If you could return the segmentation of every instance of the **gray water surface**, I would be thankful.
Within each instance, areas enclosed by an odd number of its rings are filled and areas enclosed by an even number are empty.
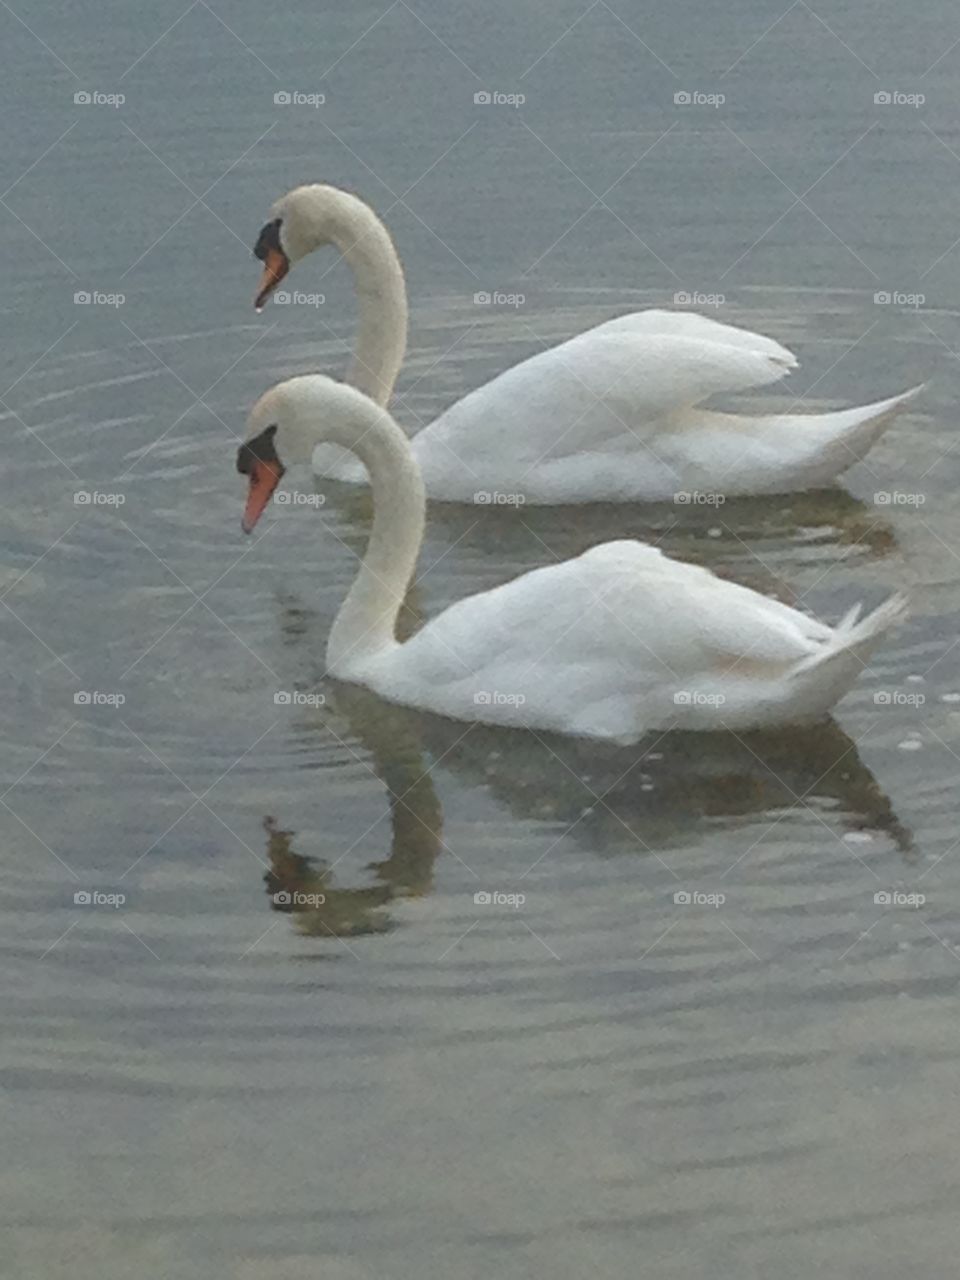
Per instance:
[[[5,54],[4,335],[0,358],[6,499],[0,507],[2,706],[4,1197],[7,1273],[16,1277],[477,1278],[889,1277],[950,1274],[957,1239],[960,910],[955,792],[960,744],[957,395],[960,145],[955,113],[960,27],[945,0],[914,5],[656,2],[259,4],[233,0],[162,5],[36,1],[0,11]],[[716,315],[774,336],[798,353],[802,369],[748,404],[823,408],[877,399],[926,380],[925,394],[835,491],[694,507],[589,507],[563,511],[434,507],[405,627],[466,595],[609,538],[637,536],[834,620],[850,606],[908,588],[913,611],[825,726],[764,736],[658,734],[632,750],[473,727],[402,710],[324,678],[323,644],[370,527],[367,496],[318,482],[316,506],[273,507],[253,540],[242,540],[235,441],[253,399],[282,376],[345,369],[356,316],[349,276],[330,254],[300,265],[290,285],[326,300],[253,312],[253,241],[275,197],[311,179],[356,189],[388,220],[408,272],[412,340],[394,411],[410,432],[499,370],[596,321],[688,293],[724,296]],[[522,293],[522,306],[476,306],[475,292]],[[274,104],[274,93],[325,94],[323,106]],[[476,92],[524,95],[523,105],[474,104]],[[674,104],[675,93],[724,95],[721,106]],[[122,105],[73,103],[76,92],[125,95]],[[76,502],[76,492],[121,494],[122,506]],[[874,103],[875,93],[923,94],[924,104]],[[73,302],[80,291],[125,295],[123,304]]]

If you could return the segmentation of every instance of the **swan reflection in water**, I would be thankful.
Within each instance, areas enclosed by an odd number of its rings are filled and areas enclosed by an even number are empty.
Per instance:
[[[369,766],[386,787],[392,837],[388,856],[367,866],[373,881],[363,887],[336,887],[332,862],[293,849],[294,833],[282,829],[272,817],[264,820],[270,869],[264,877],[272,909],[291,913],[300,932],[319,937],[381,932],[390,927],[389,904],[396,899],[429,895],[439,855],[456,852],[445,842],[440,792],[446,774],[471,787],[482,787],[512,818],[568,825],[570,838],[594,852],[653,856],[652,850],[689,845],[709,837],[714,818],[778,817],[791,808],[809,804],[830,807],[848,831],[885,833],[906,859],[912,859],[911,839],[851,738],[831,719],[807,728],[748,734],[659,732],[631,748],[553,735],[462,724],[387,703],[364,688],[330,683],[328,701],[315,725],[370,752]]]
[[[280,829],[274,817],[264,818],[270,870],[263,876],[274,909],[293,913],[302,933],[339,936],[383,931],[389,925],[384,906],[394,898],[424,896],[432,890],[434,864],[444,846],[442,837],[443,813],[420,741],[404,710],[386,703],[364,689],[345,687],[338,689],[336,709],[347,723],[338,723],[335,731],[339,739],[351,732],[372,757],[368,766],[385,783],[390,812],[391,848],[386,859],[368,865],[376,880],[367,888],[337,888],[330,863],[292,850],[293,832]]]

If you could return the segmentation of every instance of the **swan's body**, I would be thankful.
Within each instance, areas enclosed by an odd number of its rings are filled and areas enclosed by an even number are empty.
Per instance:
[[[331,676],[367,686],[386,699],[459,719],[630,742],[654,728],[742,729],[813,720],[825,714],[853,683],[880,637],[903,614],[903,600],[895,596],[859,623],[856,609],[835,629],[747,588],[718,579],[706,569],[671,560],[654,547],[626,540],[600,544],[577,558],[534,571],[452,605],[403,644],[395,639],[396,617],[414,571],[424,528],[424,487],[409,442],[385,410],[352,388],[317,374],[289,380],[268,391],[255,407],[240,463],[252,479],[244,528],[251,529],[283,473],[282,460],[308,463],[317,444],[329,441],[356,454],[371,476],[375,513],[373,529],[362,568],[331,630],[326,659]]]
[[[794,356],[772,339],[692,313],[648,310],[613,319],[516,365],[458,401],[415,436],[412,446],[430,498],[457,502],[488,501],[494,492],[538,504],[671,499],[693,491],[730,495],[774,493],[826,485],[863,456],[917,389],[873,404],[831,413],[748,416],[708,411],[697,407],[710,396],[763,386],[779,380],[798,364]],[[336,188],[318,185],[297,188],[276,204],[256,250],[267,265],[257,302],[261,305],[292,263],[323,244],[334,243],[353,270],[360,304],[359,338],[348,380],[384,407],[389,401],[405,349],[407,309],[402,267],[386,228],[364,202]],[[316,454],[317,473],[357,484],[365,480],[363,468],[329,446]]]

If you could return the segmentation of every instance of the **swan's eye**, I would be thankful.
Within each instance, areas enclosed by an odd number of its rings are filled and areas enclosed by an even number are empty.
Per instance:
[[[265,262],[270,251],[281,253],[283,252],[280,242],[280,228],[283,220],[279,218],[265,224],[260,232],[253,250],[254,255],[258,260]]]
[[[274,439],[278,428],[278,424],[271,424],[256,436],[243,443],[238,449],[237,462],[237,470],[242,474],[251,475],[257,461],[272,463],[283,474],[283,468],[275,448]]]

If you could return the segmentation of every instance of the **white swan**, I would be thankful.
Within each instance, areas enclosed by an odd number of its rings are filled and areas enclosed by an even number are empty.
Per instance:
[[[455,403],[414,437],[413,446],[430,498],[470,503],[483,493],[520,494],[527,503],[554,504],[600,501],[662,501],[693,490],[730,495],[773,493],[826,485],[865,454],[894,416],[920,388],[865,406],[823,414],[743,416],[697,408],[706,397],[774,383],[798,365],[794,356],[774,340],[691,313],[648,310],[613,319],[514,366]],[[275,204],[253,251],[265,264],[255,304],[260,309],[292,264],[320,246],[332,243],[352,268],[359,300],[359,336],[347,380],[385,407],[390,398],[406,347],[407,305],[402,267],[388,231],[370,208],[357,197],[328,185],[295,188]],[[352,482],[364,482],[363,470],[339,451],[326,449],[313,460],[317,473]]]
[[[330,632],[326,658],[330,675],[369,687],[386,699],[462,720],[534,728],[631,743],[652,728],[740,729],[811,720],[823,715],[852,684],[879,639],[904,613],[903,597],[892,597],[859,623],[856,608],[835,628],[697,566],[671,560],[654,547],[627,540],[604,543],[571,560],[540,568],[452,605],[402,644],[394,638],[397,615],[415,569],[425,523],[425,490],[409,441],[385,409],[352,387],[317,374],[278,383],[255,404],[236,465],[250,480],[242,528],[250,533],[289,464],[309,463],[317,444],[332,442],[354,453],[370,475],[374,507],[373,527],[362,566]]]

